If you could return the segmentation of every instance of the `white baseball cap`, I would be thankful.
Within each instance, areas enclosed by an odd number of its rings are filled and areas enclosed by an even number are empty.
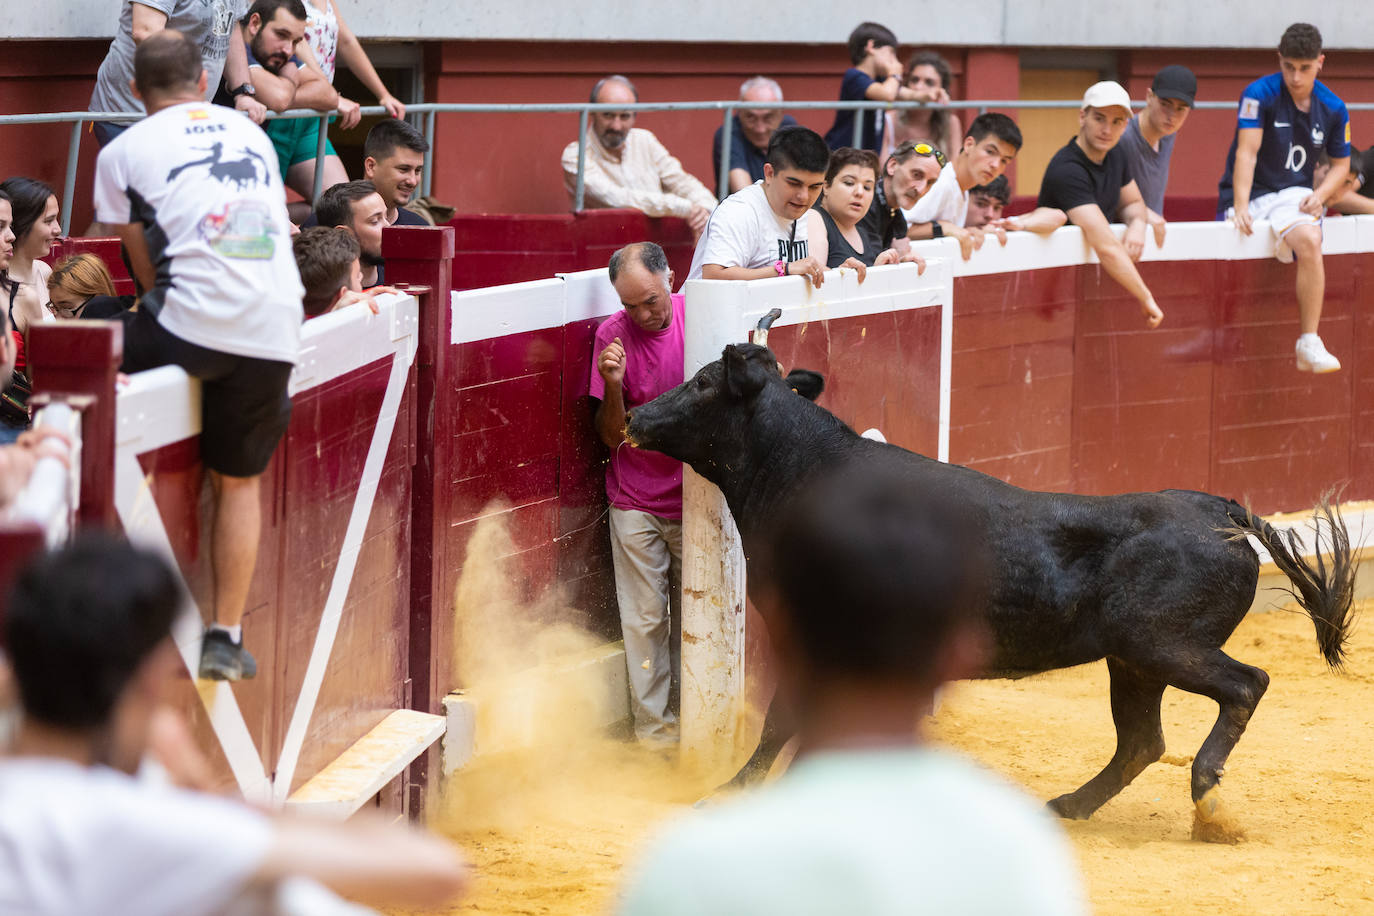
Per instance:
[[[1093,85],[1085,92],[1080,108],[1085,109],[1089,107],[1099,108],[1118,107],[1123,107],[1130,111],[1132,103],[1129,94],[1125,88],[1115,81],[1102,81]]]

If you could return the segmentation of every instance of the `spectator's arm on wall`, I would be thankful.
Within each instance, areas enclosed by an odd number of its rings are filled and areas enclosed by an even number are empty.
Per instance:
[[[1153,225],[1157,246],[1162,246],[1165,235],[1165,224],[1161,216],[1152,213],[1145,204],[1135,181],[1133,180],[1122,187],[1118,202],[1118,216],[1127,227],[1124,243],[1125,250],[1132,260],[1139,260],[1143,253],[1147,226]]]
[[[1351,215],[1374,214],[1374,198],[1366,197],[1355,191],[1349,191],[1337,200],[1331,203],[1331,208],[1340,214]]]
[[[988,225],[1008,231],[1028,231],[1044,234],[1050,234],[1067,223],[1067,217],[1063,210],[1052,207],[1040,206],[1030,213],[1022,215],[1007,217],[994,221]]]
[[[1094,250],[1107,273],[1138,301],[1150,327],[1157,327],[1163,318],[1163,313],[1158,307],[1122,243],[1116,237],[1100,208],[1095,203],[1077,206],[1067,212],[1067,218],[1082,230],[1085,240]]]
[[[279,74],[274,74],[259,65],[250,67],[250,73],[257,99],[268,108],[279,113],[291,109],[299,77],[299,70],[295,62],[288,62],[281,70]]]
[[[302,41],[296,52],[304,64],[298,68],[297,82],[291,108],[309,108],[318,111],[332,111],[340,107],[341,97],[325,77],[308,45]],[[357,120],[356,116],[350,124],[341,125],[346,129],[356,125]],[[357,106],[355,102],[352,106],[352,113],[357,114]]]
[[[1256,162],[1262,139],[1263,132],[1262,128],[1239,128],[1237,134],[1237,146],[1232,175],[1234,218],[1235,225],[1243,234],[1248,235],[1252,233],[1252,220],[1249,213],[1249,205]]]

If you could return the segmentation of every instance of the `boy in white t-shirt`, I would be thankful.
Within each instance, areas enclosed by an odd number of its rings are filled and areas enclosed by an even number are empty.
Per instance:
[[[135,83],[149,114],[107,145],[98,157],[95,189],[96,217],[119,234],[144,293],[139,310],[125,329],[123,371],[135,372],[174,363],[202,381],[201,458],[210,473],[216,501],[211,543],[214,590],[214,622],[205,633],[199,675],[207,679],[234,680],[255,676],[257,663],[242,645],[241,623],[260,540],[259,480],[288,424],[291,406],[286,387],[298,354],[303,292],[292,253],[284,193],[272,144],[258,127],[236,111],[204,103],[205,75],[197,47],[178,31],[165,29],[144,40],[135,53]]]
[[[798,726],[799,748],[791,768],[772,784],[669,825],[630,877],[619,911],[625,916],[863,913],[867,915],[1013,913],[1029,916],[1078,916],[1086,912],[1082,887],[1066,837],[1045,809],[1018,789],[953,753],[927,746],[920,717],[942,681],[976,673],[987,638],[981,620],[984,556],[965,509],[915,487],[899,463],[873,460],[830,470],[813,481],[775,518],[760,559],[770,574],[759,595],[768,616],[778,675],[778,697],[789,704]],[[836,625],[836,608],[845,608],[843,625]]]
[[[764,168],[764,179],[729,196],[714,210],[696,247],[688,279],[752,280],[776,276],[804,276],[817,288],[822,284],[825,265],[810,255],[808,214],[823,189],[830,151],[820,134],[798,125],[777,130],[770,141]]]
[[[990,183],[1003,173],[1022,147],[1022,136],[1015,122],[1004,114],[991,112],[979,116],[970,125],[962,146],[944,166],[934,186],[905,215],[909,225],[908,238],[914,240],[951,236],[959,241],[963,258],[967,261],[974,250],[982,246],[985,232],[980,228],[965,227],[971,188]],[[995,229],[1004,245],[1006,237],[1004,230]]]

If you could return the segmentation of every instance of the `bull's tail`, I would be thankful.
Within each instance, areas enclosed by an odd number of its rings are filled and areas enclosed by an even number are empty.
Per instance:
[[[1315,544],[1315,566],[1303,557],[1301,543],[1293,530],[1279,531],[1241,505],[1228,500],[1226,514],[1235,523],[1237,535],[1253,534],[1267,550],[1278,568],[1289,578],[1293,587],[1288,589],[1313,621],[1320,651],[1329,666],[1336,670],[1343,666],[1353,619],[1352,613],[1356,567],[1350,546],[1348,533],[1338,508],[1332,506],[1329,493],[1314,510]]]

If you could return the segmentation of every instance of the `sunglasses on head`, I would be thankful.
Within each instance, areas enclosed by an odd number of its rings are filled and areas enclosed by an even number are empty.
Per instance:
[[[918,155],[931,157],[935,158],[938,165],[942,168],[947,164],[946,156],[938,149],[924,142],[916,143],[907,140],[896,149],[893,153],[900,153],[906,148]]]

